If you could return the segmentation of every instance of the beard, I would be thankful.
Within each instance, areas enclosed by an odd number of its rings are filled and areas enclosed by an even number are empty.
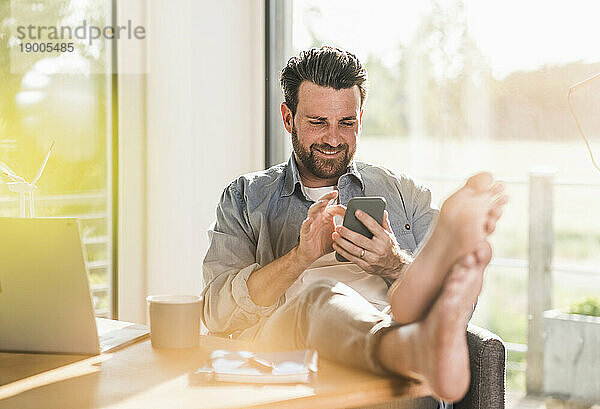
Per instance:
[[[308,148],[302,145],[299,141],[295,125],[292,126],[292,141],[293,149],[297,157],[305,168],[314,175],[319,178],[326,179],[338,178],[345,173],[355,154],[356,148],[355,146],[351,152],[348,144],[343,144],[337,147],[334,147],[328,144],[313,144]],[[327,151],[335,151],[341,148],[344,154],[339,157],[328,159],[323,158],[315,155],[315,148]]]

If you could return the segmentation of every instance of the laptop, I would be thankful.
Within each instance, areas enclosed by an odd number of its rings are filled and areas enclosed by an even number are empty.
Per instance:
[[[95,318],[93,308],[78,220],[71,218],[0,218],[0,351],[79,354],[92,355],[113,350],[148,336],[149,331],[146,326],[118,321]]]

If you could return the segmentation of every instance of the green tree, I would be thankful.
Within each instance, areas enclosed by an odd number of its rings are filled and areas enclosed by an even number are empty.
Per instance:
[[[380,57],[370,54],[365,63],[369,77],[369,94],[365,112],[363,133],[366,137],[373,136],[406,136],[408,131],[407,100],[405,87],[404,60],[400,59],[397,63],[390,67],[383,64]],[[401,51],[403,49],[402,45],[398,45]]]
[[[468,98],[472,93],[475,77],[483,84],[488,84],[491,78],[489,66],[474,42],[470,37],[467,29],[466,18],[463,0],[458,0],[444,7],[436,0],[433,4],[431,11],[423,18],[415,36],[408,48],[411,57],[418,61],[419,71],[414,74],[423,78],[416,79],[421,85],[419,92],[423,99],[422,103],[425,109],[422,127],[428,135],[443,138],[462,138],[469,134],[472,104]]]

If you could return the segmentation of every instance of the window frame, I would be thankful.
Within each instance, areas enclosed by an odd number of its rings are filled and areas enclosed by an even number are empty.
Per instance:
[[[110,59],[111,72],[109,76],[110,80],[110,88],[109,86],[111,106],[110,110],[111,114],[111,135],[107,135],[107,139],[110,140],[110,149],[107,149],[110,169],[109,179],[111,183],[110,209],[111,239],[111,267],[109,284],[110,288],[110,301],[111,309],[110,314],[113,319],[118,319],[119,313],[119,265],[118,261],[119,237],[119,107],[118,103],[119,99],[118,74],[118,44],[115,38],[110,43]],[[110,10],[111,18],[111,26],[115,27],[117,24],[117,0],[111,0]]]
[[[280,105],[283,99],[279,81],[280,71],[293,51],[292,24],[293,2],[282,0],[265,0],[265,69],[266,77],[265,90],[265,168],[286,161],[292,151],[290,139],[283,128],[280,114]]]

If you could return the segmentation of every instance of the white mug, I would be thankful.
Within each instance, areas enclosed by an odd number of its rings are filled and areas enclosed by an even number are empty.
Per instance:
[[[200,332],[201,296],[187,295],[153,295],[146,298],[149,308],[152,346],[156,348],[186,348],[198,346]]]

